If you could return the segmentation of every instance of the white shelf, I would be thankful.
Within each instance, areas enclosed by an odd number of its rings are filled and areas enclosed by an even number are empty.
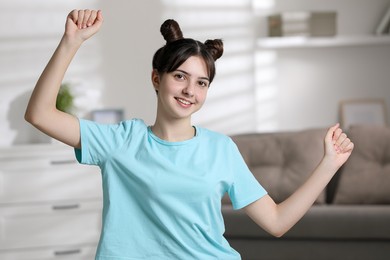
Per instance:
[[[276,37],[262,38],[257,41],[257,47],[263,49],[285,49],[292,48],[325,47],[358,46],[381,45],[390,45],[390,36],[363,35],[357,36],[342,36],[323,38],[296,37]]]

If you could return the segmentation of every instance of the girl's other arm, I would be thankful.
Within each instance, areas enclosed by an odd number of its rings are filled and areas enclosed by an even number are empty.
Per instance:
[[[325,155],[320,163],[306,182],[295,192],[288,198],[280,204],[276,204],[271,197],[267,195],[244,208],[245,212],[260,226],[269,233],[275,236],[280,237],[299,221],[312,205],[321,192],[326,186],[337,171],[346,161],[349,157],[353,149],[353,144],[348,137],[344,134],[337,124],[328,130],[325,139]]]

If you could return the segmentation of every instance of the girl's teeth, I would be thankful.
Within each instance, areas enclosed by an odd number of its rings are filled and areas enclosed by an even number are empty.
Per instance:
[[[177,100],[182,103],[187,105],[192,104],[190,102],[180,99]]]

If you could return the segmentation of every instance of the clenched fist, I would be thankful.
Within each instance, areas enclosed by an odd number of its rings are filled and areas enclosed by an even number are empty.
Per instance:
[[[65,30],[65,35],[71,39],[83,41],[87,40],[89,38],[98,32],[103,22],[102,10],[92,10],[86,9],[84,10],[74,10],[69,13],[67,17],[66,25]]]

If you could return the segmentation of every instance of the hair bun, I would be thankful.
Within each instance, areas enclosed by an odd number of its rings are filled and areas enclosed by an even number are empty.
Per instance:
[[[216,39],[212,40],[207,40],[205,43],[206,46],[208,50],[211,54],[214,60],[215,61],[221,57],[223,53],[223,43],[221,39]]]
[[[176,21],[172,19],[167,19],[161,26],[160,31],[167,43],[168,43],[181,39],[183,39],[183,35],[179,25]]]

